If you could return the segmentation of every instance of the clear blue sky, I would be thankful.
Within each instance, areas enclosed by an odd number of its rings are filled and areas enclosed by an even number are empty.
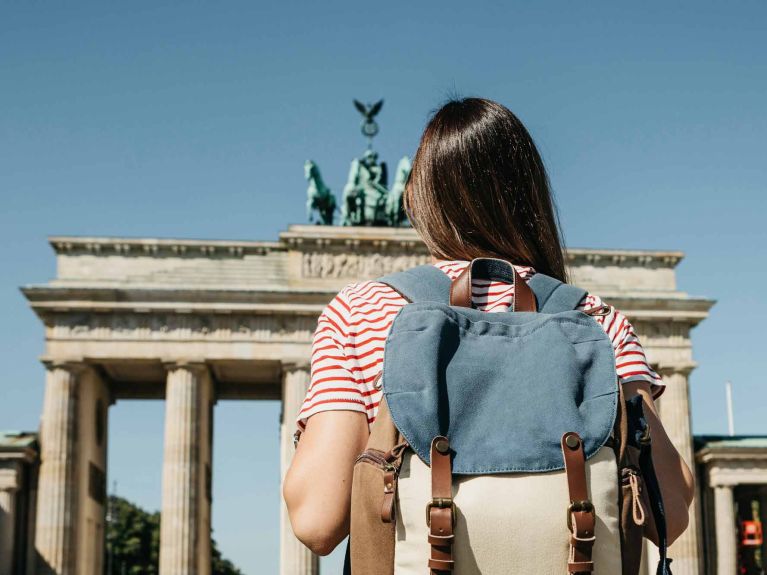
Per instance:
[[[680,249],[688,255],[678,269],[680,289],[719,300],[710,317],[693,334],[698,367],[691,380],[695,432],[725,432],[724,380],[734,381],[737,432],[767,433],[762,324],[767,320],[766,265],[767,7],[764,2],[626,3],[603,2],[502,3],[442,2],[187,3],[4,3],[0,9],[0,296],[2,380],[0,387],[0,428],[36,428],[41,406],[44,373],[36,359],[43,349],[43,331],[18,291],[19,285],[46,281],[56,273],[46,235],[67,234],[272,239],[289,223],[305,222],[303,161],[316,159],[333,191],[341,190],[350,160],[364,149],[351,99],[385,99],[377,148],[390,164],[413,150],[428,113],[450,93],[487,96],[505,103],[526,122],[546,158],[569,246]],[[216,408],[214,533],[226,554],[250,573],[277,573],[278,405],[220,402]],[[109,479],[119,481],[119,492],[150,508],[159,507],[162,436],[161,402],[121,402],[111,410]]]

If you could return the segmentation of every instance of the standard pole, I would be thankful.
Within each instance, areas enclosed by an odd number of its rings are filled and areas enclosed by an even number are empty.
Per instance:
[[[726,403],[727,407],[728,427],[729,436],[735,436],[734,425],[733,405],[732,390],[732,385],[730,381],[726,381]]]

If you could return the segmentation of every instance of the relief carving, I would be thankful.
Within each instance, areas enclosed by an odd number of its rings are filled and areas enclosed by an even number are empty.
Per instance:
[[[346,253],[308,252],[302,254],[302,277],[309,278],[371,278],[407,269],[419,265],[429,263],[431,257],[427,254],[388,254],[376,253],[360,254]]]
[[[126,340],[164,340],[261,341],[311,341],[316,325],[316,316],[274,316],[240,315],[212,316],[185,314],[161,314],[118,313],[101,315],[57,314],[52,318],[52,325],[48,328],[51,339]]]

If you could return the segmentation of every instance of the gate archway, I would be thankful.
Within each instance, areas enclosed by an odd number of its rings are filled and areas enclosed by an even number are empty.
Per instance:
[[[58,274],[50,283],[22,289],[47,331],[44,357],[47,373],[41,435],[41,458],[35,542],[39,573],[102,575],[103,547],[91,543],[101,540],[105,513],[106,441],[98,440],[106,426],[109,405],[120,399],[150,397],[165,399],[165,415],[160,572],[164,575],[206,575],[210,569],[210,508],[212,404],[219,399],[278,399],[282,401],[280,441],[282,473],[291,460],[293,423],[309,382],[310,345],[318,314],[338,290],[351,281],[379,276],[431,260],[413,229],[316,226],[292,226],[275,242],[255,242],[55,237],[50,240],[56,253]],[[672,252],[570,249],[568,260],[574,282],[612,302],[632,320],[654,365],[670,382],[660,406],[670,436],[692,467],[692,453],[687,380],[693,366],[689,330],[706,317],[712,301],[690,297],[676,289],[674,269],[683,254]],[[318,562],[293,536],[282,507],[280,569],[284,575],[317,574]],[[698,574],[698,530],[694,526],[673,546],[677,574]]]

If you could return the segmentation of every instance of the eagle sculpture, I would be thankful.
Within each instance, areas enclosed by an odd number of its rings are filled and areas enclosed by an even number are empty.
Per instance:
[[[374,104],[368,104],[366,105],[359,101],[355,99],[354,104],[357,110],[362,114],[364,118],[366,123],[371,123],[374,121],[374,117],[379,113],[383,105],[384,101],[383,99]]]

